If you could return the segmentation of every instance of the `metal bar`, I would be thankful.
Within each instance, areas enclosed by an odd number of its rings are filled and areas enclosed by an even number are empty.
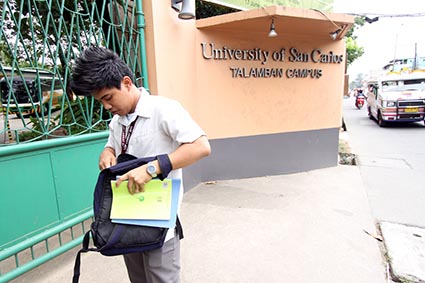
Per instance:
[[[8,146],[0,147],[0,157],[21,153],[28,152],[35,150],[45,149],[64,145],[68,145],[72,143],[76,144],[80,143],[84,143],[108,137],[108,131],[104,131],[102,132],[94,133],[90,134],[86,134],[79,136],[74,136],[55,139],[39,141],[34,142],[26,144],[12,145]]]
[[[70,227],[70,229],[71,239],[74,240],[75,236],[74,235],[74,231],[73,227]]]
[[[86,232],[85,227],[83,222],[81,222],[82,230],[85,235]]]
[[[143,11],[142,0],[136,0],[136,5],[137,9],[136,13],[137,15],[137,25],[139,34],[140,42],[140,53],[142,64],[142,65],[143,87],[149,90],[148,81],[148,75],[146,59],[147,58],[146,54],[145,33],[144,28],[145,30],[145,20]]]
[[[9,281],[21,275],[42,264],[52,259],[73,248],[81,243],[84,236],[84,234],[76,239],[65,244],[55,249],[49,253],[41,256],[21,266],[20,266],[13,270],[0,276],[0,283],[4,283]]]
[[[23,241],[13,246],[0,251],[0,260],[3,260],[42,241],[43,241],[69,228],[70,227],[82,222],[88,219],[93,216],[93,210],[88,211],[79,215],[72,219],[62,223],[52,228]]]
[[[19,261],[18,254],[14,254],[15,264],[16,267],[19,267],[20,266]]]

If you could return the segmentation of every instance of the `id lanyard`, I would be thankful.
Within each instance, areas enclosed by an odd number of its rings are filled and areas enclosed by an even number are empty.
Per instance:
[[[121,154],[127,153],[126,152],[128,147],[129,141],[131,136],[136,122],[138,118],[137,116],[136,118],[129,126],[127,132],[126,129],[127,127],[123,125],[122,127],[121,142]]]

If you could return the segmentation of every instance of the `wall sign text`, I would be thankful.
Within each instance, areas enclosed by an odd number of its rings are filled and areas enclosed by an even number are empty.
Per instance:
[[[246,61],[257,62],[262,66],[249,68],[243,67],[229,67],[232,78],[281,78],[285,76],[287,78],[321,78],[323,71],[319,68],[268,68],[264,66],[271,61],[282,63],[288,62],[293,63],[335,64],[340,64],[344,62],[344,55],[340,54],[336,54],[332,51],[324,51],[319,48],[315,48],[309,51],[305,51],[292,47],[288,49],[282,48],[273,51],[265,50],[260,48],[244,49],[230,48],[226,46],[218,47],[213,43],[202,42],[201,45],[203,59],[208,60],[237,61]]]

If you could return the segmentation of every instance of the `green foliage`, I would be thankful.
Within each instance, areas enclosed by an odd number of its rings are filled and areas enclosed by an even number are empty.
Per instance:
[[[0,76],[3,77],[11,72],[15,78],[19,77],[23,79],[27,76],[32,76],[37,70],[36,79],[49,74],[61,81],[53,90],[66,94],[64,99],[53,96],[44,106],[47,110],[28,119],[20,116],[23,127],[15,131],[19,134],[16,142],[42,140],[67,135],[76,135],[107,130],[111,115],[105,111],[101,105],[90,98],[75,99],[73,94],[69,87],[70,76],[73,62],[83,48],[89,45],[98,45],[110,48],[117,52],[133,69],[134,73],[142,76],[139,39],[137,31],[133,25],[136,19],[136,10],[132,5],[136,2],[119,0],[110,2],[99,0],[80,1],[70,0],[57,1],[21,0],[0,0],[0,57]],[[61,109],[54,109],[52,105],[58,103]],[[5,80],[10,81],[7,75]]]
[[[364,53],[364,48],[357,45],[357,44],[356,40],[351,37],[347,37],[346,40],[347,61],[347,63],[348,66],[352,63],[357,59],[361,57]]]
[[[101,131],[108,129],[107,119],[108,121],[111,117],[109,113],[103,113],[103,109],[98,101],[92,98],[85,98],[81,99],[76,99],[70,103],[65,105],[60,114],[55,117],[54,120],[59,121],[61,125],[68,129],[68,135],[75,135],[83,133],[87,133]]]
[[[19,34],[21,37],[18,47],[18,51],[15,55],[27,62],[32,66],[38,66],[42,57],[42,67],[47,69],[52,68],[60,60],[60,66],[67,66],[69,56],[67,53],[70,49],[70,45],[75,48],[78,47],[76,44],[79,33],[73,30],[75,19],[74,13],[79,12],[77,13],[88,14],[88,8],[73,0],[57,1],[39,1],[15,0],[7,0],[14,6],[20,9],[13,9],[13,15],[11,18],[15,23],[12,29],[15,35]],[[86,20],[81,22],[87,29],[90,23]],[[65,78],[64,69],[59,69],[62,71],[61,76]],[[25,44],[25,42],[33,42],[33,44]],[[16,20],[19,19],[19,24]],[[24,17],[19,15],[25,15]]]
[[[365,18],[363,17],[356,17],[353,25],[350,30],[346,33],[345,39],[346,43],[347,61],[347,66],[351,65],[355,60],[361,57],[364,53],[364,48],[358,45],[356,40],[357,36],[355,35],[355,31],[361,28],[365,23]]]
[[[352,82],[351,81],[349,87],[351,88],[349,89],[359,88],[363,87],[363,82],[364,78],[363,74],[358,74],[356,78]]]
[[[7,47],[7,44],[3,41],[1,41],[0,44],[0,64],[7,65],[5,66],[9,66],[12,64],[13,60],[14,59],[12,55]]]
[[[63,109],[54,117],[47,121],[33,116],[29,117],[30,122],[28,124],[30,130],[21,132],[19,135],[19,142],[28,141],[43,140],[60,136],[76,135],[81,134],[103,131],[108,129],[108,122],[111,118],[111,114],[103,111],[100,103],[91,98],[85,98],[81,99],[77,99],[65,105]]]
[[[198,0],[196,0],[196,19],[199,19],[206,18],[229,13],[237,12],[240,10],[238,10],[224,6],[204,1]]]
[[[361,16],[362,17],[355,17],[355,21],[353,25],[350,29],[346,34],[346,37],[349,37],[353,39],[357,39],[357,36],[354,35],[355,31],[359,29],[363,26],[364,26],[365,22],[365,17]]]
[[[28,124],[31,128],[31,130],[19,133],[19,140],[20,142],[27,141],[32,141],[43,140],[48,139],[48,135],[43,134],[49,131],[49,130],[53,130],[56,126],[54,122],[50,120],[48,127],[46,124],[44,120],[41,120],[36,118],[32,116],[29,117],[30,122]],[[46,125],[49,129],[46,130]]]

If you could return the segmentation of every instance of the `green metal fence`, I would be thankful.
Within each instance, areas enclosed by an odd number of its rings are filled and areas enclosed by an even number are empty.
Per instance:
[[[0,189],[0,282],[7,282],[80,243],[82,234],[87,230],[90,223],[93,188],[98,175],[97,161],[107,137],[107,125],[111,117],[94,99],[76,97],[68,88],[73,61],[85,47],[91,45],[105,46],[115,51],[131,66],[138,80],[137,84],[147,88],[144,39],[144,21],[141,1],[119,0],[114,1],[100,0],[0,0],[0,169],[0,178],[2,182]]]
[[[93,190],[99,172],[97,166],[98,157],[104,146],[108,132],[99,133],[28,143],[1,148],[0,163],[0,177],[2,181],[0,188],[1,197],[0,202],[0,282],[7,282],[11,279],[79,244],[82,235],[88,229],[92,214]]]
[[[83,48],[89,45],[105,46],[116,51],[133,69],[139,81],[143,81],[145,88],[147,82],[144,55],[144,22],[141,4],[126,0],[111,1],[37,0],[1,0],[0,6],[0,90],[2,106],[1,111],[0,145],[17,144],[43,139],[97,132],[107,129],[107,122],[111,117],[93,98],[77,98],[68,87],[73,62]]]

